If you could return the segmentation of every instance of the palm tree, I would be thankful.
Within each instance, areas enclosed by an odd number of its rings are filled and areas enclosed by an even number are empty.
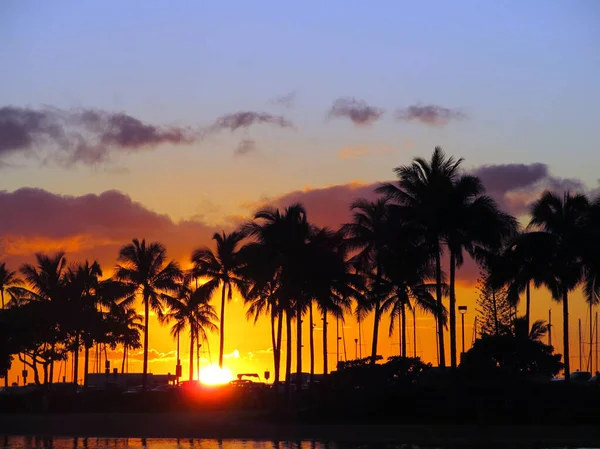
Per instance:
[[[581,256],[582,249],[588,244],[585,240],[585,222],[589,208],[589,203],[585,195],[565,193],[563,198],[547,190],[531,207],[531,220],[528,227],[539,229],[539,233],[529,233],[524,235],[522,240],[533,238],[542,238],[546,240],[545,247],[551,249],[551,257],[546,260],[537,259],[538,263],[545,267],[544,277],[540,283],[546,286],[550,291],[554,299],[563,303],[563,332],[565,381],[569,381],[570,371],[569,348],[569,292],[576,288],[582,280],[584,269]]]
[[[450,261],[449,297],[450,339],[450,347],[451,365],[454,369],[457,365],[456,318],[456,293],[455,289],[456,277],[456,269],[464,263],[463,250],[474,257],[475,247],[494,248],[499,248],[504,240],[516,234],[517,224],[515,218],[500,211],[496,203],[491,197],[484,195],[485,189],[479,178],[469,175],[461,175],[456,178],[453,184],[446,220],[447,231],[444,240],[449,251]]]
[[[353,266],[347,256],[348,249],[342,231],[335,232],[325,228],[314,228],[310,235],[306,253],[307,282],[305,288],[305,293],[309,306],[309,321],[310,367],[311,383],[314,378],[314,329],[313,302],[315,302],[322,315],[323,325],[323,356],[324,374],[328,374],[327,341],[327,317],[330,312],[338,319],[344,320],[344,314],[351,311],[352,300],[361,297],[361,293],[364,289],[363,277],[354,272]]]
[[[280,380],[280,361],[282,334],[284,315],[278,296],[280,286],[277,260],[269,254],[267,247],[257,242],[253,242],[244,246],[240,251],[242,262],[241,276],[244,280],[244,301],[248,307],[246,314],[247,319],[253,319],[255,324],[263,313],[270,317],[270,329],[274,363],[274,385],[278,384]]]
[[[1,296],[2,308],[3,310],[5,307],[5,293],[7,293],[11,299],[18,293],[23,285],[23,281],[17,277],[17,272],[9,270],[6,266],[6,263],[0,263],[0,292]]]
[[[297,387],[299,389],[302,363],[302,317],[307,305],[304,293],[307,268],[305,262],[306,246],[310,237],[311,227],[306,218],[306,211],[300,203],[289,205],[282,213],[279,209],[267,208],[256,213],[253,221],[244,227],[245,232],[256,239],[258,243],[264,246],[266,254],[273,258],[278,275],[278,291],[277,295],[280,313],[285,311],[287,335],[286,370],[286,388],[289,392],[291,368],[292,320],[296,317],[297,331],[296,335],[297,351]]]
[[[377,354],[378,336],[379,325],[382,313],[381,306],[383,299],[383,286],[382,282],[383,276],[383,253],[390,241],[390,235],[391,231],[389,206],[387,198],[382,198],[374,202],[370,202],[362,199],[351,204],[351,208],[354,212],[353,217],[353,222],[343,226],[343,231],[347,236],[346,243],[350,250],[359,251],[353,258],[353,262],[365,275],[371,286],[370,291],[365,295],[364,300],[359,302],[358,313],[361,317],[365,312],[374,311],[374,320],[371,357],[371,363],[375,363]]]
[[[210,297],[221,285],[220,335],[219,368],[223,368],[225,309],[225,302],[232,299],[232,286],[240,291],[244,290],[243,279],[238,274],[241,264],[238,247],[245,235],[240,232],[233,232],[229,234],[221,233],[215,233],[213,238],[216,242],[216,253],[206,246],[194,251],[191,259],[194,265],[192,272],[196,278],[205,277],[209,279],[202,287]]]
[[[440,146],[436,147],[430,161],[419,157],[414,159],[412,164],[398,167],[394,170],[398,179],[397,184],[387,183],[376,189],[377,193],[382,193],[397,203],[397,207],[402,216],[408,221],[420,226],[428,243],[436,264],[436,298],[438,309],[442,310],[442,270],[441,261],[444,240],[448,233],[448,227],[447,218],[453,213],[451,199],[454,183],[458,175],[462,159],[447,158]],[[438,365],[445,368],[444,325],[438,320],[438,332],[440,359]]]
[[[435,266],[430,256],[427,243],[423,241],[420,230],[399,222],[395,228],[396,232],[382,256],[384,299],[381,306],[382,312],[390,311],[391,317],[389,331],[389,336],[393,334],[396,320],[401,326],[399,330],[400,337],[400,356],[407,357],[406,338],[406,311],[418,309],[431,314],[445,326],[447,319],[447,312],[444,307],[440,311],[435,300],[431,293],[437,286],[426,282],[435,278]]]
[[[179,336],[186,328],[189,328],[190,338],[190,353],[189,380],[192,381],[194,376],[193,360],[194,358],[194,343],[202,342],[207,340],[206,330],[213,332],[218,329],[215,323],[218,318],[212,305],[209,304],[211,296],[207,295],[207,291],[201,287],[199,288],[193,288],[188,285],[190,283],[184,281],[180,287],[180,291],[177,297],[168,300],[169,311],[161,317],[161,321],[166,322],[175,321],[171,328],[171,334],[175,337]]]
[[[120,342],[123,346],[123,356],[121,369],[121,373],[125,373],[125,366],[129,349],[138,349],[142,347],[140,340],[141,333],[144,329],[143,323],[143,316],[139,314],[132,308],[126,307],[122,305],[115,304],[111,309],[110,313],[117,323],[120,329]]]
[[[22,265],[20,271],[29,287],[28,291],[33,301],[48,301],[52,306],[51,310],[56,318],[56,322],[60,325],[65,307],[66,296],[65,293],[65,276],[66,260],[63,252],[58,252],[54,256],[50,256],[40,253],[35,254],[37,265],[26,264]],[[50,364],[49,380],[51,384],[53,380],[53,373],[54,363],[53,360]],[[55,345],[53,344],[50,350],[50,354],[55,352]],[[61,332],[60,327],[55,331]],[[54,355],[49,356],[54,360]]]
[[[149,320],[150,309],[156,312],[159,317],[163,314],[163,303],[173,298],[171,294],[178,292],[178,282],[182,277],[181,269],[175,261],[166,262],[167,256],[166,250],[162,244],[155,242],[147,244],[145,240],[133,239],[131,243],[121,248],[118,259],[119,264],[116,268],[115,278],[129,286],[134,292],[142,296],[144,308],[144,345],[143,368],[143,380],[142,387],[145,392],[147,385]]]
[[[0,292],[1,296],[2,308],[3,310],[5,307],[5,291],[11,298],[11,300],[15,296],[17,288],[20,288],[23,284],[22,280],[17,277],[17,272],[11,271],[7,268],[5,263],[0,263]],[[8,370],[4,373],[5,387],[8,387]]]
[[[84,264],[80,264],[73,268],[69,268],[65,274],[65,285],[68,303],[67,308],[66,318],[68,322],[67,327],[71,333],[73,342],[72,346],[73,356],[73,382],[77,384],[78,373],[79,353],[80,344],[82,335],[84,336],[85,355],[84,368],[84,384],[87,380],[87,374],[89,359],[89,342],[88,335],[93,325],[91,322],[97,318],[96,309],[98,300],[97,293],[99,283],[99,279],[102,275],[102,271],[100,265],[95,261],[91,264],[86,260]]]

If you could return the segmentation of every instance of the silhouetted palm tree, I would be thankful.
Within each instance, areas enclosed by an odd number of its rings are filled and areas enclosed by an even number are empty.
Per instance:
[[[295,316],[297,323],[297,332],[296,336],[297,350],[297,388],[301,387],[300,382],[302,359],[301,349],[302,345],[302,315],[307,305],[305,300],[304,289],[306,278],[306,247],[311,231],[311,227],[307,220],[305,208],[300,204],[292,204],[282,212],[278,209],[266,208],[256,213],[253,221],[245,226],[245,232],[257,239],[258,243],[264,246],[266,252],[276,263],[278,276],[278,291],[277,295],[280,311],[285,311],[287,335],[286,370],[286,388],[289,392],[291,368],[292,320]]]
[[[23,285],[23,281],[17,277],[17,271],[12,271],[7,268],[5,263],[0,263],[0,290],[2,305],[2,309],[6,308],[5,307],[5,293],[12,299],[15,295],[19,293],[20,289]]]
[[[382,283],[383,271],[383,253],[390,240],[391,232],[389,206],[386,197],[373,202],[358,200],[350,205],[353,212],[353,222],[343,225],[343,231],[347,236],[346,243],[351,250],[359,251],[353,258],[353,262],[364,274],[370,286],[369,290],[366,294],[363,301],[359,302],[358,310],[359,316],[370,311],[374,311],[374,322],[371,355],[371,363],[375,363],[377,354],[378,332],[382,312],[381,307],[383,299],[383,287]]]
[[[139,314],[132,308],[126,307],[122,305],[115,304],[111,309],[110,313],[115,320],[120,329],[120,339],[119,343],[123,345],[123,356],[121,369],[121,373],[125,373],[125,366],[128,355],[128,351],[131,349],[138,349],[142,347],[141,341],[141,333],[144,329],[143,322],[143,316]]]
[[[214,309],[209,303],[211,297],[205,289],[189,287],[188,282],[184,282],[180,287],[180,291],[177,297],[168,300],[169,311],[161,318],[162,322],[174,322],[171,328],[171,333],[175,338],[179,335],[187,328],[189,328],[190,340],[190,353],[189,380],[192,381],[194,376],[193,360],[194,358],[194,343],[204,342],[207,338],[206,330],[212,332],[218,329],[215,323],[218,319]]]
[[[448,214],[446,218],[446,233],[444,240],[449,251],[450,261],[449,268],[449,307],[450,329],[450,345],[451,367],[457,367],[456,316],[456,269],[464,263],[463,250],[474,257],[475,247],[500,248],[502,243],[506,239],[515,235],[517,227],[517,221],[513,217],[500,211],[496,203],[491,197],[484,195],[485,189],[479,178],[469,175],[457,176],[453,184],[448,206]]]
[[[311,233],[307,249],[307,283],[305,287],[305,295],[309,303],[310,355],[310,365],[311,383],[314,377],[314,333],[313,300],[322,314],[323,326],[323,358],[324,374],[328,374],[327,339],[327,317],[329,313],[343,321],[344,314],[351,311],[352,300],[361,297],[364,285],[362,276],[356,273],[351,262],[347,257],[348,248],[342,231],[335,232],[325,228],[314,228]]]
[[[441,261],[444,240],[448,233],[448,217],[453,213],[451,200],[454,183],[459,174],[459,169],[463,159],[447,158],[440,146],[436,147],[430,161],[416,157],[410,165],[399,166],[394,170],[398,179],[397,184],[385,184],[376,190],[396,202],[404,219],[417,225],[421,226],[436,264],[436,300],[440,311],[442,306],[442,270]],[[439,365],[445,367],[444,326],[438,321],[439,355],[440,353]]]
[[[160,317],[162,314],[165,301],[172,298],[172,294],[178,293],[178,282],[183,276],[178,264],[174,261],[166,262],[167,257],[166,250],[160,243],[154,242],[148,244],[143,240],[133,239],[132,243],[121,248],[118,259],[119,264],[116,268],[115,278],[131,287],[135,293],[141,295],[144,307],[144,345],[143,368],[143,381],[142,385],[144,392],[147,386],[149,319],[150,308]]]
[[[279,289],[279,268],[277,258],[270,255],[269,248],[257,242],[251,242],[243,247],[240,251],[240,256],[243,262],[240,274],[244,281],[244,301],[248,307],[246,314],[247,319],[253,319],[255,324],[262,314],[268,315],[270,319],[270,330],[274,364],[274,375],[273,380],[274,384],[278,384],[280,380],[280,363],[282,332],[284,313],[278,297]]]
[[[565,381],[568,381],[570,376],[568,311],[569,313],[569,292],[577,287],[582,280],[583,268],[581,257],[582,248],[587,244],[582,240],[585,235],[585,220],[590,206],[585,195],[564,193],[563,199],[554,193],[547,191],[532,205],[530,227],[540,229],[537,233],[530,233],[522,236],[522,240],[534,238],[542,238],[546,240],[545,247],[551,249],[551,257],[545,261],[538,259],[539,263],[546,267],[545,277],[540,282],[550,290],[554,299],[563,303],[563,332]]]
[[[406,312],[416,308],[431,314],[445,326],[447,319],[447,312],[445,308],[439,310],[435,299],[430,292],[436,289],[436,283],[431,284],[427,281],[434,279],[436,274],[435,266],[428,250],[427,243],[423,241],[420,230],[399,222],[395,227],[396,231],[383,253],[382,258],[384,299],[381,306],[382,312],[389,311],[391,316],[389,331],[389,335],[392,335],[396,321],[401,324],[400,333],[400,355],[406,358]]]
[[[17,288],[19,288],[23,285],[23,281],[17,277],[17,271],[11,271],[7,268],[5,263],[0,263],[0,292],[1,296],[2,308],[3,310],[5,307],[5,293],[7,293],[11,299],[17,294]],[[8,387],[8,370],[4,374],[5,383],[5,387]]]
[[[585,229],[584,245],[582,249],[582,259],[584,271],[584,292],[587,302],[591,304],[597,304],[600,300],[600,257],[598,256],[600,253],[600,196],[591,202],[586,217],[584,225]]]
[[[26,264],[22,265],[20,271],[29,287],[28,291],[32,300],[39,301],[48,301],[52,306],[50,309],[59,325],[57,332],[61,332],[60,324],[65,308],[66,297],[65,293],[65,276],[66,260],[63,252],[58,252],[54,256],[50,256],[40,253],[35,254],[37,265]],[[52,384],[54,363],[50,363],[49,380]],[[54,343],[51,348],[51,352],[55,351]]]
[[[209,279],[202,287],[210,298],[220,285],[221,287],[220,334],[219,367],[223,368],[225,309],[226,298],[231,301],[233,286],[240,291],[244,290],[243,280],[238,274],[241,264],[238,247],[245,235],[240,232],[233,232],[229,234],[221,233],[215,233],[213,238],[216,242],[216,252],[205,246],[194,251],[191,259],[194,265],[192,272],[195,277],[205,277]]]

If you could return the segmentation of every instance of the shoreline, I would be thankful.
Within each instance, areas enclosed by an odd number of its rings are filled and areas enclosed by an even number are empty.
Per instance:
[[[130,414],[110,413],[29,415],[25,414],[0,415],[0,436],[75,437],[122,438],[187,438],[235,440],[241,439],[293,441],[304,440],[324,440],[340,442],[384,443],[389,442],[435,445],[472,444],[481,443],[496,444],[565,445],[600,445],[600,429],[596,426],[505,426],[398,424],[307,424],[290,421],[276,422],[261,419],[254,414],[222,412],[208,413],[166,413]]]

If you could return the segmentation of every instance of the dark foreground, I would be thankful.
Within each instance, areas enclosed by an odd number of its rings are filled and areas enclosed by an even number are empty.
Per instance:
[[[296,423],[291,419],[280,418],[274,421],[268,416],[255,413],[212,412],[208,413],[96,414],[16,414],[0,416],[0,435],[27,435],[63,437],[158,438],[254,439],[265,440],[322,440],[377,443],[390,442],[403,442],[427,445],[477,444],[481,443],[502,445],[507,444],[555,446],[597,445],[600,441],[600,429],[596,426],[492,426],[456,425],[330,424],[325,425]]]

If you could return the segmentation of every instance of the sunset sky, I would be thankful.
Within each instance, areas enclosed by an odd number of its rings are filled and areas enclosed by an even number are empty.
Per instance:
[[[393,168],[419,156],[429,157],[435,145],[464,160],[464,169],[479,175],[498,203],[527,223],[527,206],[544,188],[598,193],[600,89],[600,3],[595,0],[457,1],[249,1],[52,1],[3,0],[0,7],[0,161],[0,259],[15,270],[38,251],[66,250],[70,263],[97,257],[109,276],[119,248],[134,237],[164,242],[171,256],[187,265],[192,249],[210,244],[213,232],[232,229],[265,203],[281,207],[298,200],[306,204],[309,220],[334,227],[349,220],[348,202],[359,196],[373,198],[373,184],[393,178]],[[267,322],[247,323],[241,299],[235,298],[227,310],[226,365],[236,372],[273,370]],[[152,372],[174,372],[174,344],[166,328],[151,322]],[[471,265],[462,269],[458,302],[469,305],[467,341],[471,340],[477,270]],[[548,309],[553,307],[554,340],[560,352],[561,313],[546,291],[534,292],[534,318],[547,318]],[[426,361],[435,361],[433,319],[418,316],[418,352]],[[387,339],[387,318],[381,328],[381,353],[387,356],[398,352],[397,336]],[[357,323],[349,317],[344,328],[348,357],[354,357]],[[579,292],[572,302],[572,329],[579,317],[586,323],[584,303]],[[371,321],[363,326],[363,355],[370,346]],[[217,334],[210,339],[212,362],[218,358]],[[183,343],[182,360],[186,374],[188,343]],[[332,327],[330,351],[335,352],[335,331]],[[130,370],[142,369],[134,356]],[[321,368],[321,353],[317,350],[317,367]],[[211,364],[206,351],[204,365]]]

